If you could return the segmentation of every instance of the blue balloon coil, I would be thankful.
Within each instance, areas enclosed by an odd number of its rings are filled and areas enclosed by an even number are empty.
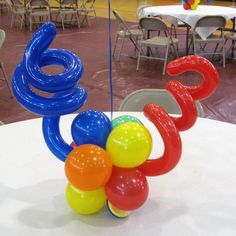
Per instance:
[[[43,116],[43,132],[45,141],[53,154],[62,161],[65,161],[67,156],[72,149],[72,147],[65,142],[61,136],[59,126],[60,116],[74,112],[85,104],[87,97],[87,93],[85,89],[78,86],[77,82],[81,79],[83,72],[83,66],[79,57],[72,52],[62,49],[48,49],[56,35],[56,28],[54,24],[50,22],[47,22],[37,31],[29,42],[24,53],[23,59],[17,67],[14,73],[12,83],[12,87],[16,98],[21,105],[28,110],[36,114]],[[52,65],[58,65],[64,67],[64,72],[54,75],[49,75],[43,72],[40,68]],[[50,96],[39,95],[39,93],[45,93],[46,91]],[[34,90],[39,91],[37,95]]]
[[[56,34],[56,28],[54,24],[50,22],[48,22],[41,27],[35,34],[29,42],[25,50],[22,62],[17,67],[14,73],[12,84],[14,94],[21,105],[32,112],[44,116],[57,116],[71,113],[83,106],[87,98],[87,94],[84,88],[76,86],[81,77],[83,72],[83,66],[79,57],[73,53],[69,51],[61,49],[48,49]],[[41,68],[49,65],[58,65],[64,67],[64,72],[54,75],[49,75],[43,72]],[[52,95],[50,98],[41,96],[35,93],[30,87],[33,87],[44,92],[46,92]]]

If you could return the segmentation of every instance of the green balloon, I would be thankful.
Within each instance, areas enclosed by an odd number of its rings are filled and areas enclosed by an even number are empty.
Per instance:
[[[124,123],[129,122],[133,122],[141,124],[143,123],[137,118],[133,116],[127,115],[123,115],[121,116],[120,116],[112,120],[112,127],[113,129]]]

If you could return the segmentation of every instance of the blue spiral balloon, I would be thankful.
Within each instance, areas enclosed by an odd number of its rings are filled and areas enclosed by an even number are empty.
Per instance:
[[[57,116],[71,113],[83,106],[87,98],[87,94],[84,88],[76,86],[81,77],[83,72],[83,66],[79,57],[72,52],[62,49],[48,49],[56,34],[56,28],[54,24],[50,22],[43,24],[29,42],[25,50],[22,62],[17,67],[14,73],[12,84],[14,94],[21,105],[32,112],[44,116]],[[41,68],[50,65],[56,65],[63,66],[64,70],[62,73],[54,75],[49,75],[43,72]],[[50,98],[41,96],[32,90],[32,87],[52,95]]]
[[[12,87],[16,98],[21,105],[28,110],[39,115],[43,116],[43,132],[45,141],[53,154],[60,160],[65,161],[67,156],[72,149],[72,147],[65,142],[61,136],[59,126],[60,116],[74,112],[85,104],[87,97],[87,93],[85,89],[78,86],[78,81],[80,80],[83,73],[83,66],[79,57],[72,52],[62,49],[48,49],[56,35],[56,28],[54,24],[50,22],[47,22],[36,32],[26,47],[22,60],[17,67],[14,73],[12,83]],[[53,75],[49,75],[40,70],[43,66],[58,65],[64,67],[64,71],[61,73]],[[39,94],[47,92],[50,96],[44,96]]]

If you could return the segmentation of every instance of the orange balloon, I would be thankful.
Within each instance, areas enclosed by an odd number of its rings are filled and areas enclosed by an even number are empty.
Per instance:
[[[69,154],[65,162],[65,173],[68,180],[74,187],[83,190],[94,190],[103,186],[107,182],[111,175],[112,169],[112,163],[110,158],[107,152],[102,148],[96,145],[89,144],[85,144],[74,148]]]

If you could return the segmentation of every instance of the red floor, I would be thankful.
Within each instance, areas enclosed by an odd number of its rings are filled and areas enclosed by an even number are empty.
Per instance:
[[[64,48],[72,51],[82,58],[84,65],[84,74],[81,83],[88,92],[88,100],[83,109],[90,108],[105,111],[110,111],[110,99],[108,51],[108,23],[106,19],[91,19],[91,26],[79,28],[68,28],[63,32],[59,27],[57,36],[51,47],[56,48]],[[139,71],[136,71],[136,65],[137,61],[131,57],[122,57],[121,62],[113,61],[113,90],[114,110],[118,110],[119,105],[126,95],[140,88],[163,88],[167,81],[173,78],[167,75],[162,76],[162,62],[156,61],[146,61],[142,63]],[[205,112],[207,118],[236,123],[236,63],[235,61],[228,61],[225,69],[218,63],[214,63],[221,77],[221,82],[216,92],[209,98],[202,102]],[[1,59],[4,61],[8,77],[11,77],[16,66],[20,61],[25,47],[32,34],[27,30],[20,30],[18,26],[10,29],[10,20],[5,12],[0,17],[0,27],[6,31],[7,38],[0,52]],[[0,118],[4,123],[8,123],[31,118],[35,116],[21,108],[14,98],[9,98],[5,84],[1,83],[0,92]],[[193,85],[200,81],[199,76],[193,73],[185,73],[187,74],[175,78],[187,85]],[[129,44],[126,50],[129,56],[133,54],[132,46]],[[59,72],[58,68],[52,68],[47,72],[54,73]],[[114,40],[115,34],[116,26],[113,21],[112,28]],[[180,48],[184,46],[182,41]]]

